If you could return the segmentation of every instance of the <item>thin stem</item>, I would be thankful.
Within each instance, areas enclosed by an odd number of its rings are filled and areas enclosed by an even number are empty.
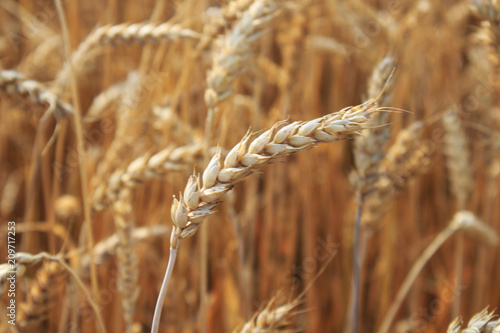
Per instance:
[[[394,318],[403,301],[421,270],[429,260],[448,238],[449,238],[458,230],[456,226],[449,224],[447,228],[440,232],[425,250],[414,264],[400,288],[395,298],[378,331],[378,333],[387,333]]]
[[[243,236],[241,224],[235,210],[232,202],[228,206],[229,216],[233,226],[237,241],[237,246],[239,261],[240,283],[240,291],[242,299],[242,303],[243,312],[247,317],[249,314],[249,308],[248,304],[250,303],[248,286],[250,285],[247,276],[245,266],[246,268],[246,260]]]
[[[359,194],[358,197],[358,207],[356,217],[355,227],[354,244],[353,264],[354,274],[354,289],[353,298],[352,317],[352,321],[353,333],[358,333],[358,306],[359,298],[360,264],[360,255],[359,251],[360,243],[361,221],[363,206],[363,195]]]
[[[71,56],[69,32],[63,6],[61,0],[56,0],[55,2],[61,26],[64,43],[65,55],[71,70],[71,86],[74,105],[74,113],[75,135],[77,142],[78,164],[80,176],[84,219],[84,225],[86,225],[88,234],[87,243],[89,249],[90,267],[90,277],[93,295],[97,299],[99,287],[98,286],[97,272],[92,250],[94,246],[93,230],[91,220],[91,211],[90,204],[88,200],[87,175],[85,166],[86,154],[83,139],[83,131],[81,123],[80,101],[77,86],[76,76],[71,64]]]
[[[172,275],[173,270],[177,254],[178,248],[178,242],[176,247],[170,249],[169,259],[167,268],[157,301],[153,318],[151,333],[158,333],[161,315],[162,310],[169,282]]]
[[[73,277],[80,288],[82,289],[86,296],[90,306],[91,306],[96,316],[97,323],[102,333],[106,333],[106,330],[103,318],[102,317],[99,306],[94,300],[90,292],[85,285],[79,276],[77,272],[72,269],[68,264],[58,257],[54,257],[50,256],[48,259],[55,261],[65,268]]]
[[[455,258],[454,257],[455,263],[455,270],[454,274],[455,276],[455,280],[454,295],[456,295],[452,308],[452,318],[459,317],[460,313],[461,293],[459,291],[460,286],[462,285],[463,277],[464,250],[464,235],[460,234],[456,239]]]
[[[464,235],[462,234],[457,237],[456,243],[454,262],[455,266],[454,273],[455,277],[455,281],[454,294],[456,297],[453,304],[451,313],[453,318],[458,317],[460,313],[461,294],[458,289],[462,285],[463,277],[464,251]],[[458,198],[458,211],[465,210],[466,204],[466,196],[461,196]]]
[[[208,232],[208,227],[202,224],[200,232],[200,245],[199,249],[200,253],[200,308],[199,312],[200,328],[200,333],[206,333],[206,299],[208,292],[208,241],[209,237]],[[212,125],[213,125],[215,109],[209,107],[205,125],[204,144],[204,164],[207,165],[210,159],[209,152]]]
[[[208,231],[208,227],[206,224],[201,226],[200,249],[200,310],[199,314],[200,320],[200,333],[206,333],[206,302],[208,291]]]

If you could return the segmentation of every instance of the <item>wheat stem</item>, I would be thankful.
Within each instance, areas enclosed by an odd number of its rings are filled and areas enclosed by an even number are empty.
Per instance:
[[[452,223],[439,233],[432,242],[425,250],[414,264],[397,293],[396,297],[384,318],[378,332],[381,333],[387,333],[395,317],[395,316],[403,301],[417,277],[425,265],[429,260],[444,243],[447,240],[458,230],[457,226]]]
[[[358,206],[357,210],[355,226],[354,245],[353,264],[354,274],[354,293],[353,298],[352,317],[352,321],[353,333],[358,333],[358,306],[359,298],[360,280],[361,260],[359,248],[360,246],[361,220],[363,207],[363,195],[360,193],[358,193]]]
[[[93,229],[91,221],[91,210],[88,198],[87,179],[87,173],[84,166],[85,158],[85,149],[83,139],[83,131],[81,123],[80,101],[77,86],[76,76],[70,64],[71,76],[71,86],[74,103],[74,119],[77,144],[78,160],[78,164],[80,175],[80,179],[83,205],[84,209],[84,223],[87,227],[88,237],[88,244],[90,260],[91,279],[91,283],[93,295],[97,298],[99,289],[98,284],[97,273],[95,263],[93,259],[93,255],[91,250],[94,246]],[[68,60],[71,58],[69,33],[63,6],[61,0],[57,0],[55,2],[63,33],[65,48],[65,53]]]
[[[172,274],[177,255],[178,246],[181,242],[177,242],[177,247],[173,248],[171,247],[170,251],[168,264],[167,268],[157,301],[153,318],[151,333],[158,333],[161,315],[163,305],[168,287]]]

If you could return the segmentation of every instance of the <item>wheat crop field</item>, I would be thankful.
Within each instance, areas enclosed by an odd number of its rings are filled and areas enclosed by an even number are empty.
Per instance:
[[[497,310],[500,305],[500,107],[496,97],[500,88],[500,1],[496,0],[217,0],[71,1],[63,0],[1,0],[0,13],[0,332],[127,332],[345,332],[500,333],[500,321]]]

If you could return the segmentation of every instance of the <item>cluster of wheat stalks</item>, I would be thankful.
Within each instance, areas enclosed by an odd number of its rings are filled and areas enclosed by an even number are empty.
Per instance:
[[[141,1],[25,1],[0,1],[0,257],[7,258],[7,221],[16,221],[16,326],[9,325],[2,310],[9,304],[8,266],[0,263],[0,332],[263,332],[280,331],[331,332],[500,332],[500,324],[492,309],[500,305],[499,207],[500,141],[500,113],[496,99],[500,72],[500,3],[495,0],[437,1],[325,1],[319,0]]]

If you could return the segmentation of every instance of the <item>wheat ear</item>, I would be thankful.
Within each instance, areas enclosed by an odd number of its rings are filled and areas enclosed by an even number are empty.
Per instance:
[[[497,0],[473,0],[474,8],[477,15],[483,20],[480,24],[480,30],[476,33],[475,38],[477,42],[490,46],[490,62],[496,67],[500,66],[500,2]]]
[[[0,72],[0,94],[20,102],[26,102],[33,106],[40,108],[54,114],[58,118],[62,118],[70,116],[74,114],[73,107],[66,103],[61,101],[56,95],[51,92],[42,84],[34,80],[26,79],[23,74],[13,70],[4,70]]]
[[[315,282],[324,271],[336,255],[337,251],[333,252],[319,270],[300,294],[292,300],[281,306],[271,309],[276,302],[277,295],[270,300],[266,305],[264,309],[254,314],[255,315],[240,328],[234,330],[233,333],[241,332],[242,333],[250,333],[267,332],[276,331],[281,326],[288,324],[288,320],[299,312],[293,311],[302,303],[302,299]]]
[[[388,203],[397,194],[398,190],[402,189],[412,176],[424,170],[425,166],[429,164],[432,151],[428,146],[423,144],[420,137],[425,124],[421,121],[417,121],[398,133],[395,141],[389,149],[382,163],[380,170],[380,176],[374,184],[372,192],[367,195],[364,201],[364,209],[362,218],[362,222],[366,227],[368,232],[372,232],[376,228],[386,209]]]
[[[359,179],[356,186],[360,188],[361,194],[369,191],[379,172],[379,166],[385,155],[385,147],[391,136],[391,131],[389,126],[387,126],[389,113],[379,113],[372,118],[373,128],[364,130],[363,136],[357,137],[355,140],[354,153],[356,168]],[[392,97],[392,88],[394,80],[392,75],[395,67],[395,62],[394,58],[390,56],[386,56],[377,66],[374,70],[368,82],[368,99],[372,99],[380,95],[380,105],[389,105]]]
[[[199,143],[195,143],[188,145],[174,148],[170,146],[160,151],[153,155],[149,154],[142,155],[130,163],[125,170],[121,169],[114,172],[106,183],[101,183],[95,188],[93,199],[93,205],[96,210],[102,210],[109,206],[117,197],[120,190],[127,188],[132,188],[137,186],[147,179],[164,177],[169,171],[179,171],[186,170],[193,166],[197,161],[201,161],[203,157],[203,146]],[[209,156],[213,155],[215,149],[209,149]]]
[[[287,125],[283,122],[279,122],[253,140],[249,133],[235,146],[231,149],[223,161],[220,152],[213,156],[205,170],[201,179],[196,175],[191,176],[183,194],[179,199],[175,198],[171,209],[174,226],[172,248],[178,247],[175,241],[192,236],[199,228],[205,217],[212,214],[221,197],[233,187],[240,180],[252,173],[254,169],[262,166],[277,158],[289,155],[295,152],[309,149],[322,142],[331,142],[358,135],[360,130],[369,125],[369,117],[383,109],[376,105],[376,100],[371,100],[358,106],[346,108],[340,111],[309,121],[302,122],[297,121]]]
[[[232,86],[236,78],[246,68],[246,63],[252,56],[256,43],[261,35],[263,30],[277,13],[279,8],[275,0],[258,0],[250,5],[248,9],[244,11],[238,22],[234,25],[233,29],[217,41],[217,47],[214,54],[211,68],[207,74],[207,86],[204,96],[205,102],[208,108],[208,113],[205,128],[205,141],[208,147],[211,136],[211,128],[215,115],[217,106],[232,94]]]
[[[174,225],[170,240],[170,258],[157,302],[154,315],[152,329],[153,333],[158,331],[161,312],[168,285],[179,246],[181,240],[192,236],[197,232],[205,218],[213,213],[216,206],[220,203],[219,199],[233,187],[240,180],[252,173],[254,169],[269,163],[277,158],[289,155],[295,152],[309,149],[322,142],[333,142],[359,134],[359,131],[369,124],[369,118],[384,109],[377,106],[376,100],[370,100],[358,106],[345,108],[340,111],[310,121],[302,122],[297,121],[287,125],[281,121],[252,141],[248,132],[236,146],[232,148],[223,162],[220,151],[213,157],[203,173],[201,187],[198,175],[191,176],[183,194],[177,200],[175,197],[170,211]]]
[[[211,44],[218,34],[223,32],[224,28],[231,25],[235,21],[240,18],[254,1],[255,0],[231,0],[223,7],[210,7],[203,13],[205,22],[203,26],[201,37],[195,51],[195,57],[199,55],[203,51]]]
[[[447,329],[447,333],[500,333],[500,321],[493,311],[488,313],[488,306],[481,311],[475,314],[470,320],[466,328],[462,329],[462,319],[459,317],[455,318],[450,324]]]
[[[120,242],[118,232],[97,243],[92,251],[96,265],[100,265],[106,263],[112,256],[116,255],[118,246]],[[160,238],[163,237],[171,232],[171,228],[163,225],[155,225],[151,226],[135,228],[131,231],[131,236],[133,239],[133,243],[137,245],[148,241],[156,237]],[[87,272],[90,264],[88,254],[82,254],[80,260],[80,265],[84,274]],[[69,252],[67,257],[71,257],[74,252]],[[75,253],[82,253],[78,249]],[[0,269],[1,271],[1,264]]]
[[[25,329],[41,322],[47,318],[50,305],[46,303],[50,301],[51,296],[54,292],[56,278],[61,276],[64,272],[61,266],[54,262],[44,261],[41,266],[37,271],[34,279],[30,284],[28,292],[27,290],[26,300],[20,304],[18,318],[19,326],[23,329]]]
[[[234,330],[233,333],[247,333],[270,332],[274,331],[281,326],[286,325],[292,316],[296,314],[293,310],[300,304],[300,300],[296,299],[292,301],[276,308],[272,309],[273,304],[273,300],[268,303],[264,309],[255,314],[251,320],[245,323],[241,329]]]
[[[40,252],[36,254],[32,254],[24,252],[17,252],[16,255],[16,269],[21,266],[29,265],[45,260],[56,263],[60,265],[72,276],[79,287],[81,288],[85,295],[89,304],[94,312],[96,317],[97,324],[101,332],[106,333],[106,330],[98,304],[94,300],[89,290],[83,282],[76,271],[67,264],[64,259],[59,256],[52,255],[46,252]]]
[[[444,149],[444,153],[446,157],[446,164],[449,172],[449,179],[452,191],[457,200],[457,205],[459,210],[465,209],[465,205],[473,187],[473,171],[471,167],[470,153],[467,142],[467,138],[456,110],[449,110],[443,117],[443,123],[446,133]]]
[[[177,24],[173,24],[169,22],[158,24],[150,22],[144,22],[140,23],[123,23],[116,25],[111,25],[101,26],[88,35],[86,39],[80,44],[77,50],[73,53],[68,63],[67,61],[56,77],[53,88],[58,94],[69,80],[71,65],[75,68],[84,68],[83,64],[89,57],[92,50],[101,45],[131,44],[136,43],[142,44],[151,42],[156,43],[163,41],[172,41],[184,39],[188,39],[199,40],[199,34],[192,30],[184,28]]]
[[[135,304],[139,295],[140,289],[138,285],[138,260],[135,242],[133,237],[134,223],[132,208],[132,201],[130,189],[124,189],[119,192],[116,201],[113,202],[113,212],[116,230],[118,237],[118,242],[117,253],[119,272],[118,287],[122,297],[122,305],[124,312],[124,316],[126,327],[126,332],[131,332],[133,317],[135,310]]]

